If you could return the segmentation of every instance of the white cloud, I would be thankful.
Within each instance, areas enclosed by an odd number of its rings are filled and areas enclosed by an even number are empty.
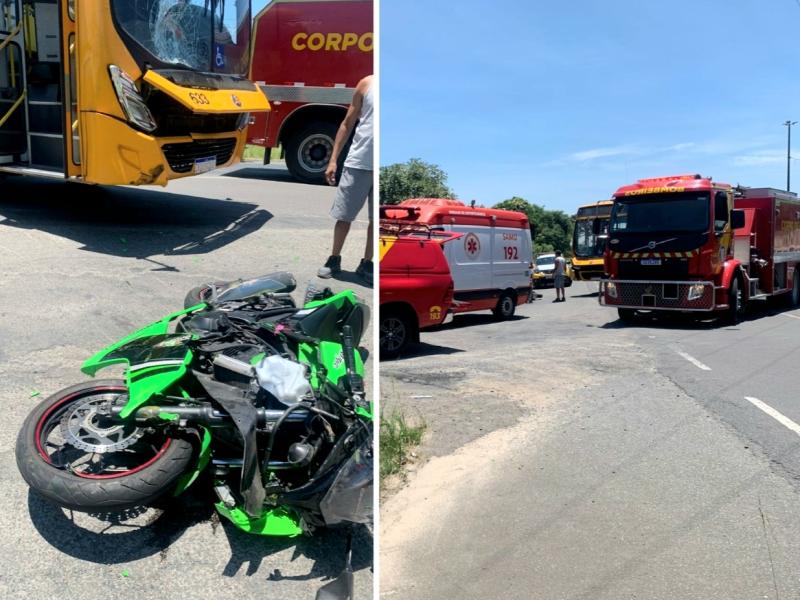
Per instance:
[[[740,166],[757,166],[782,163],[786,161],[786,154],[780,151],[759,151],[733,157],[733,164]]]
[[[616,156],[637,154],[638,150],[634,147],[629,145],[621,146],[597,148],[577,152],[569,155],[568,159],[575,161],[588,161],[600,158],[606,158]]]

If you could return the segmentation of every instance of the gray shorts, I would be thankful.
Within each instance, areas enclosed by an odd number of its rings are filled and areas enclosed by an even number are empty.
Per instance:
[[[373,171],[344,167],[338,186],[334,202],[330,212],[331,217],[338,221],[350,222],[354,221],[368,199],[369,220],[372,220],[373,196]]]
[[[559,274],[554,276],[554,287],[557,288],[561,288],[565,287],[564,285],[565,281],[564,276],[563,274]]]

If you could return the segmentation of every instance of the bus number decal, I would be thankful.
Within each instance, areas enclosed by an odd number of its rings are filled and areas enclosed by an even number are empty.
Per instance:
[[[505,246],[504,249],[504,255],[506,260],[518,260],[518,248],[515,246]]]
[[[211,103],[205,94],[201,93],[189,92],[189,99],[196,104],[203,105],[207,105]]]

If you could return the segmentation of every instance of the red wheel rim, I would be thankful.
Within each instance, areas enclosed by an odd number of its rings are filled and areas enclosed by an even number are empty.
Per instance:
[[[73,399],[86,395],[92,395],[98,392],[115,392],[126,391],[125,387],[120,386],[118,387],[102,387],[92,388],[68,395],[47,409],[37,423],[35,434],[35,440],[38,451],[43,460],[55,468],[60,468],[53,463],[42,445],[42,430],[50,415],[57,409]],[[171,438],[167,437],[165,442],[155,455],[143,464],[123,472],[106,474],[88,474],[75,471],[70,472],[76,476],[89,479],[110,479],[124,477],[131,475],[143,470],[154,463],[161,457],[171,444]]]

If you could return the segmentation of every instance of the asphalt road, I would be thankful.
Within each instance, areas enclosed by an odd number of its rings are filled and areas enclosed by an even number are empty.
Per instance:
[[[569,288],[567,303],[553,304],[553,291],[545,290],[543,299],[522,307],[515,320],[500,324],[480,315],[465,315],[438,331],[423,333],[423,344],[407,358],[380,365],[384,406],[424,415],[429,430],[420,452],[429,460],[412,471],[408,484],[381,507],[381,596],[387,598],[685,599],[800,598],[800,436],[745,398],[755,398],[800,423],[797,364],[800,345],[800,312],[764,307],[737,327],[666,319],[624,326],[613,311],[600,307],[582,283]]]
[[[0,181],[0,400],[4,413],[0,436],[0,557],[0,598],[124,598],[313,598],[317,588],[339,573],[344,563],[344,536],[336,530],[297,540],[253,537],[218,519],[204,490],[197,490],[167,511],[98,518],[57,509],[30,492],[16,469],[13,446],[22,421],[38,401],[64,387],[86,379],[78,369],[85,358],[136,329],[182,307],[187,290],[206,281],[255,276],[277,270],[294,271],[301,295],[329,254],[332,224],[328,214],[334,189],[293,183],[283,168],[245,165],[230,170],[172,182],[167,188],[100,188],[40,179],[14,177]],[[336,291],[350,287],[371,303],[372,292],[354,274],[365,243],[366,213],[361,214],[344,249],[342,278],[327,283]],[[356,598],[372,598],[372,540],[365,531],[360,531],[354,551]],[[369,332],[364,345],[372,346]]]

